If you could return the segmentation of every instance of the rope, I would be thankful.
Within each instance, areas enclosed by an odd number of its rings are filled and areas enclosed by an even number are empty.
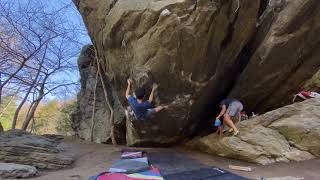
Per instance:
[[[235,13],[239,13],[238,12],[240,8],[240,0],[237,0],[238,3],[237,8],[235,11]]]

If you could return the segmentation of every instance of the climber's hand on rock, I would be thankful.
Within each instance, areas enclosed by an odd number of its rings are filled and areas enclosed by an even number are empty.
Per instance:
[[[152,89],[155,90],[159,87],[159,85],[155,83],[153,83]]]
[[[130,79],[127,80],[128,85],[132,85],[133,83],[134,82]]]

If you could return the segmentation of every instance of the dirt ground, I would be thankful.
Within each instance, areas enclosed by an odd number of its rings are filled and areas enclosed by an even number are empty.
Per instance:
[[[300,177],[306,180],[320,180],[320,159],[313,160],[297,163],[278,163],[273,165],[265,166],[229,159],[214,156],[193,151],[186,150],[179,148],[173,148],[169,150],[184,154],[204,164],[221,168],[228,170],[236,174],[253,179],[257,179],[273,177],[286,177],[284,176]],[[55,171],[47,171],[41,172],[40,176],[36,178],[30,178],[36,180],[87,180],[89,176],[92,176],[100,172],[106,171],[108,167],[120,157],[121,146],[115,149],[113,146],[109,145],[97,144],[76,140],[69,140],[71,139],[65,141],[70,147],[76,158],[75,164],[71,168]],[[248,172],[236,171],[228,169],[228,165],[234,165],[249,166],[254,167],[254,172]],[[166,151],[169,149],[156,149],[144,149],[147,151]]]

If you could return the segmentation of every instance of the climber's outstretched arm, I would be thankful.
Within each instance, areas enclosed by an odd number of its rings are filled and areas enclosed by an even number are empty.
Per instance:
[[[132,82],[132,80],[130,79],[128,79],[127,82],[128,83],[125,96],[126,96],[127,99],[131,96],[130,93]]]
[[[154,98],[154,93],[155,91],[158,87],[158,85],[154,83],[152,89],[151,94],[150,92],[149,100],[148,100],[151,104],[153,102]]]
[[[222,105],[221,108],[221,112],[220,113],[216,118],[216,119],[220,119],[225,113],[227,109],[226,106],[227,105]]]

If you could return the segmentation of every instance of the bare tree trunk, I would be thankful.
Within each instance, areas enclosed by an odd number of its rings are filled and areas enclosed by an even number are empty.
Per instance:
[[[21,109],[26,101],[33,87],[34,86],[30,86],[23,99],[20,103],[15,112],[12,122],[12,127],[10,128],[15,129],[16,127],[16,125],[18,117],[19,114]]]
[[[98,78],[98,70],[96,73],[95,80],[95,84],[93,94],[94,92],[93,99],[93,107],[91,121],[91,128],[90,141],[93,142],[93,134],[95,122],[94,120],[95,116],[96,102],[96,93]]]
[[[22,129],[23,130],[27,130],[29,124],[32,119],[33,118],[38,106],[39,105],[41,100],[43,99],[41,97],[39,100],[38,98],[32,107],[23,124]]]
[[[29,114],[35,102],[34,100],[30,105],[26,114],[26,116]],[[26,120],[26,117],[25,118]]]
[[[106,103],[107,103],[108,108],[110,112],[110,117],[109,121],[111,126],[110,137],[111,135],[112,144],[116,146],[117,144],[115,136],[115,132],[114,117],[114,111],[109,98],[105,83],[104,82],[101,70],[100,63],[100,59],[98,58],[96,48],[95,49],[95,53],[97,61],[97,66],[98,72],[100,76],[100,80],[102,84],[104,94]]]
[[[31,128],[30,129],[30,133],[33,133],[35,125],[35,118],[33,116],[32,121]]]
[[[27,112],[26,115],[25,120],[26,120],[32,109],[36,101],[35,98],[35,91],[33,94],[33,100],[29,107]]]
[[[0,133],[4,131],[3,127],[0,121]]]
[[[110,112],[110,117],[109,121],[111,126],[111,132],[110,132],[112,143],[113,145],[117,145],[117,143],[115,138],[115,134],[114,117],[114,112],[108,96],[108,94],[105,84],[103,80],[102,74],[100,69],[98,68],[99,70],[100,78],[102,85],[105,98],[108,108]]]
[[[19,114],[21,109],[27,100],[29,95],[31,91],[34,87],[37,81],[41,71],[44,60],[44,58],[43,56],[41,63],[40,61],[39,67],[37,71],[37,73],[33,81],[25,95],[23,99],[20,103],[15,112],[12,122],[12,129],[15,129],[16,127],[16,125],[18,117]],[[45,55],[47,53],[44,53],[44,57]],[[45,50],[47,50],[47,45],[46,48]]]
[[[46,91],[48,92],[45,92],[46,84],[47,81],[51,74],[52,73],[48,73],[44,78],[40,84],[40,90],[38,90],[39,93],[37,97],[32,103],[29,110],[22,127],[23,130],[26,130],[32,118],[33,118],[36,111],[38,107],[38,106],[43,98],[48,94],[58,88],[62,86],[69,85],[67,84],[61,84],[54,87],[49,90]],[[56,69],[57,70],[60,68]]]
[[[34,105],[31,105],[31,109],[29,109],[29,111],[23,124],[22,129],[25,130],[26,130],[32,118],[33,118],[38,106],[40,103],[45,94],[44,91],[46,79],[49,78],[47,77],[49,76],[45,77],[42,83],[41,88],[40,88],[38,97],[36,98],[34,102],[31,103]]]

